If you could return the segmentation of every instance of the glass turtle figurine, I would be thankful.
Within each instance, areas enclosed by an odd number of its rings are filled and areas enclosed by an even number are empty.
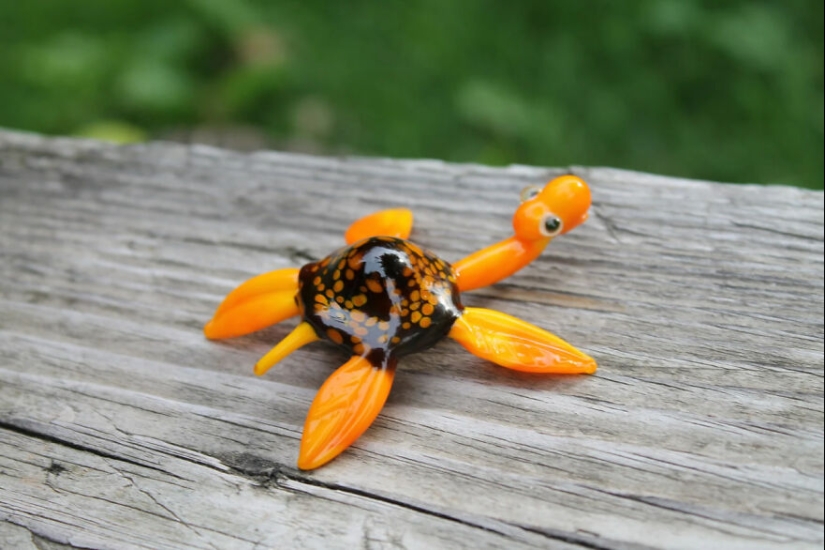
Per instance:
[[[529,187],[522,192],[522,201],[513,218],[515,235],[452,264],[406,240],[412,230],[413,214],[407,209],[383,210],[355,221],[344,234],[347,245],[321,260],[298,268],[281,269],[254,277],[239,286],[226,297],[204,330],[207,339],[239,337],[300,314],[302,320],[295,329],[255,364],[255,373],[261,375],[291,352],[317,339],[327,339],[348,351],[352,357],[325,381],[310,407],[302,436],[298,467],[307,470],[322,466],[350,446],[372,423],[381,410],[390,391],[399,357],[429,348],[445,336],[455,339],[473,354],[507,368],[534,373],[593,373],[597,367],[593,359],[564,341],[538,327],[498,311],[461,305],[460,293],[490,285],[518,271],[536,258],[554,237],[572,230],[586,219],[591,201],[589,187],[578,177],[567,175],[551,180],[545,187]]]

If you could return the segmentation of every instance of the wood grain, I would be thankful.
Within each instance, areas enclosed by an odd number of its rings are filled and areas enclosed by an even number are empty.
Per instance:
[[[318,386],[345,358],[323,342],[302,348],[260,379],[251,367],[294,323],[225,342],[207,342],[200,330],[224,294],[251,275],[320,258],[342,244],[342,232],[354,218],[380,208],[405,205],[416,212],[414,240],[452,262],[507,235],[520,189],[565,171],[519,166],[496,168],[427,161],[311,157],[271,152],[247,154],[161,143],[122,147],[0,131],[0,548],[787,548],[821,548],[823,543],[823,193],[796,189],[697,182],[601,168],[569,168],[590,182],[595,202],[588,223],[553,243],[539,260],[501,284],[463,296],[465,304],[499,309],[549,329],[595,357],[601,366],[593,377],[532,376],[494,367],[449,341],[402,361],[389,402],[373,427],[346,453],[320,470],[305,474],[294,467],[304,416]]]

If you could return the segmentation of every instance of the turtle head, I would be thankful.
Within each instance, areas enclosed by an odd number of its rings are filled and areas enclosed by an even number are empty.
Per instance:
[[[591,204],[591,194],[588,186],[581,178],[569,174],[555,178],[544,186],[531,186],[524,189],[521,194],[522,202],[513,217],[513,226],[518,239],[526,241],[538,241],[566,233],[585,221]]]
[[[555,236],[568,232],[586,220],[591,202],[590,190],[582,179],[573,175],[563,175],[552,180],[544,186],[532,186],[522,190],[521,203],[513,217],[514,236],[478,251],[453,264],[459,288],[462,292],[490,285],[518,271],[537,258]]]

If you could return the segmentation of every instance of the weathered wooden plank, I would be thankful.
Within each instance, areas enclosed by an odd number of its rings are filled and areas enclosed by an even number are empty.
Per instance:
[[[612,170],[573,168],[591,183],[595,202],[589,223],[554,243],[536,263],[501,284],[464,296],[465,303],[500,309],[550,329],[597,357],[601,369],[592,377],[540,377],[515,373],[484,363],[450,341],[404,360],[387,406],[371,430],[332,464],[309,474],[293,468],[304,416],[316,389],[342,357],[322,343],[302,349],[261,379],[253,376],[250,365],[292,326],[277,327],[221,344],[204,340],[200,328],[224,294],[247,276],[324,256],[339,245],[349,221],[374,209],[404,204],[416,211],[415,240],[452,261],[505,236],[520,187],[543,181],[560,171],[519,166],[502,169],[434,162],[320,158],[277,153],[245,154],[159,143],[126,147],[4,132],[0,134],[0,521],[0,547],[193,548],[312,547],[652,547],[685,548],[822,547],[823,535],[823,193],[789,188],[721,185]]]

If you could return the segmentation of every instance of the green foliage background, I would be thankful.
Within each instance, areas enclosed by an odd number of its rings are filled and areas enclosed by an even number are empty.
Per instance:
[[[511,1],[477,0],[366,1],[292,0],[185,0],[178,2],[154,0],[33,0],[0,3],[0,126],[57,134],[89,135],[123,141],[164,137],[191,128],[242,128],[264,137],[268,146],[322,152],[558,166],[575,164],[612,166],[721,181],[779,183],[823,188],[823,0],[754,1],[748,0]]]

